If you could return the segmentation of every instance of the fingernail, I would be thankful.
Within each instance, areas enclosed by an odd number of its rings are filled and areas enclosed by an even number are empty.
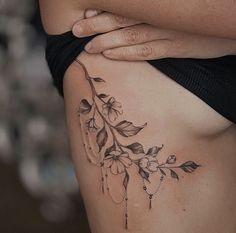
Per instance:
[[[89,52],[90,50],[91,52],[92,47],[92,43],[90,42],[85,46],[85,50]]]
[[[111,50],[107,50],[103,52],[105,55],[110,55],[112,51]]]
[[[98,15],[98,11],[96,10],[92,10],[90,9],[85,12],[85,17],[88,18]]]
[[[75,35],[79,37],[83,35],[83,28],[81,26],[77,25],[76,24],[74,28],[73,29],[73,33],[74,31]]]

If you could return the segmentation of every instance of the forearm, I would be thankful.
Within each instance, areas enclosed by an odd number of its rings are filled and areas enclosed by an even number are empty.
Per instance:
[[[85,8],[95,8],[100,9],[143,21],[160,27],[167,28],[195,33],[210,35],[229,38],[236,39],[236,1],[228,1],[212,0],[211,2],[203,0],[192,0],[186,1],[182,0],[178,1],[170,0],[161,0],[157,1],[149,0],[141,1],[143,0],[126,0],[124,5],[121,1],[113,0],[81,0],[81,5]]]

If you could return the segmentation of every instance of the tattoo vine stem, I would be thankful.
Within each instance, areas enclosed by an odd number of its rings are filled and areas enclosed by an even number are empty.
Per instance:
[[[92,98],[92,104],[86,99],[81,99],[79,107],[79,113],[80,125],[86,153],[89,162],[101,168],[101,175],[102,193],[107,193],[116,204],[121,204],[124,202],[125,217],[124,225],[127,230],[128,228],[128,186],[130,178],[130,173],[129,169],[131,166],[135,166],[143,183],[143,189],[148,196],[149,200],[149,209],[152,209],[152,199],[159,191],[166,178],[169,176],[174,179],[179,180],[179,177],[176,170],[182,170],[183,172],[190,173],[194,172],[200,165],[199,165],[192,161],[188,161],[176,166],[177,159],[175,155],[169,155],[165,161],[160,163],[158,157],[159,152],[164,148],[164,145],[160,146],[154,146],[145,151],[144,146],[139,142],[135,142],[128,145],[124,145],[118,140],[118,136],[126,138],[135,136],[146,127],[147,123],[140,126],[136,126],[132,122],[125,120],[120,121],[114,125],[119,116],[123,114],[122,105],[115,98],[103,93],[99,94],[97,93],[95,83],[101,83],[106,81],[98,76],[94,78],[90,76],[84,64],[77,59],[76,62],[81,65],[84,71],[86,80],[88,81],[91,90]],[[111,192],[108,180],[110,175],[118,176],[122,176],[124,193],[120,201],[115,200]],[[154,175],[158,175],[160,181],[152,193],[148,187],[154,185],[150,179]],[[97,150],[93,150],[91,143],[90,134],[95,134],[96,140]],[[96,116],[96,111],[102,122],[102,126],[99,127]],[[109,144],[109,136],[108,129],[112,137],[112,145]],[[88,118],[85,122],[82,122],[81,115]],[[101,102],[102,110],[100,110],[97,100]],[[93,108],[92,117],[89,115]],[[96,158],[95,162],[92,157]],[[85,131],[85,136],[83,135]]]

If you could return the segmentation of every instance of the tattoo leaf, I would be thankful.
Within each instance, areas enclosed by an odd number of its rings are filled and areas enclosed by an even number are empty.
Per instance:
[[[155,146],[149,149],[147,153],[147,155],[150,155],[155,157],[156,155],[157,157],[158,152],[163,148],[163,144],[162,147],[159,147]]]
[[[170,168],[171,176],[171,177],[176,179],[179,180],[179,178],[176,172],[171,169]]]
[[[134,154],[136,154],[144,153],[144,150],[142,144],[141,144],[137,142],[131,144],[125,147],[129,148]]]
[[[142,126],[134,126],[133,123],[125,120],[120,122],[115,126],[115,128],[122,136],[127,137],[133,136],[135,135],[147,125],[147,123],[146,123]]]
[[[149,179],[149,173],[145,171],[141,168],[139,168],[139,173],[141,176],[143,178],[149,182],[150,182]]]
[[[99,94],[98,97],[100,98],[104,98],[109,97],[109,95],[102,93],[103,94]]]
[[[125,175],[123,182],[123,185],[125,189],[127,189],[129,180],[129,175],[127,171],[126,170]]]
[[[86,99],[82,99],[84,100],[81,100],[79,110],[80,113],[89,113],[91,111],[91,107],[92,107]]]
[[[116,150],[115,144],[113,144],[113,145],[107,148],[104,154],[105,156],[105,157],[109,155],[111,152]]]
[[[99,77],[90,77],[86,67],[79,60],[75,60],[82,66],[84,70],[91,89],[92,99],[91,105],[87,99],[82,99],[79,105],[78,113],[89,114],[94,109],[94,116],[86,120],[85,125],[89,132],[94,132],[96,136],[96,141],[100,153],[103,148],[104,150],[104,156],[100,156],[100,162],[92,161],[89,153],[87,153],[87,160],[91,163],[101,167],[101,174],[102,192],[104,193],[106,187],[108,192],[115,203],[117,203],[110,192],[107,169],[114,175],[122,174],[123,183],[121,184],[125,190],[125,194],[124,198],[120,203],[125,202],[125,228],[128,229],[128,188],[130,179],[130,175],[128,172],[129,167],[133,164],[137,167],[139,175],[143,182],[143,189],[149,197],[149,208],[152,209],[152,197],[159,192],[160,185],[167,175],[174,179],[179,180],[179,177],[176,171],[182,170],[187,173],[191,173],[201,166],[192,161],[187,161],[180,165],[171,165],[176,163],[176,155],[171,155],[161,163],[156,158],[159,152],[163,147],[154,146],[144,151],[143,145],[137,141],[128,145],[121,144],[116,136],[113,132],[114,128],[120,136],[128,137],[133,136],[139,133],[147,124],[147,123],[141,126],[135,126],[131,121],[124,120],[115,125],[109,123],[108,120],[112,122],[116,120],[119,115],[123,114],[122,106],[121,103],[117,102],[114,97],[109,97],[109,95],[104,93],[98,94],[94,82],[100,83],[106,81]],[[147,189],[146,180],[150,185],[152,181],[152,173],[157,172],[160,177],[160,182],[155,192],[151,192]],[[95,112],[103,119],[103,128],[96,125]],[[134,153],[132,154],[142,154],[141,156],[135,155],[136,159],[131,157],[128,152],[123,150],[122,147],[128,149]],[[113,135],[113,144],[108,146],[108,132]],[[102,112],[97,104],[97,97],[102,103]],[[88,148],[92,151],[92,146]],[[107,119],[103,115],[103,114],[109,118]],[[137,160],[137,157],[143,157],[141,158]],[[90,146],[89,141],[88,142],[88,146]]]
[[[162,175],[166,176],[166,174],[164,170],[160,168],[159,167],[161,174],[162,172]]]
[[[186,162],[179,167],[184,171],[188,173],[191,173],[200,166],[201,165],[199,165],[192,161],[188,161]]]
[[[105,82],[105,80],[99,77],[97,77],[92,79],[96,82]]]
[[[97,136],[96,141],[99,147],[99,152],[101,151],[102,147],[106,144],[108,137],[107,130],[106,132],[105,126],[98,132]]]

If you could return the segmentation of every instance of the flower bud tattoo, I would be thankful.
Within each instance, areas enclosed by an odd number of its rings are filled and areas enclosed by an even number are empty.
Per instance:
[[[120,142],[119,137],[131,137],[136,135],[142,131],[148,123],[138,126],[127,120],[123,120],[115,124],[114,123],[123,113],[122,104],[113,97],[105,93],[98,94],[95,86],[105,82],[105,80],[99,77],[90,77],[84,64],[76,60],[82,67],[85,73],[85,77],[90,86],[92,99],[91,103],[86,99],[81,99],[78,112],[83,140],[87,158],[90,163],[95,165],[101,169],[101,190],[110,196],[114,203],[124,205],[124,227],[128,230],[128,188],[130,176],[131,175],[129,169],[133,166],[137,167],[137,172],[142,182],[142,188],[148,197],[150,210],[152,207],[152,200],[159,191],[167,176],[169,176],[174,179],[179,180],[178,171],[181,170],[186,173],[191,173],[201,166],[191,160],[177,165],[176,163],[177,159],[175,155],[169,155],[164,162],[159,160],[158,155],[160,151],[164,149],[164,145],[158,146],[154,146],[145,151],[144,146],[139,142],[135,142],[127,145]],[[109,183],[109,178],[111,175],[118,176],[122,176],[123,182],[122,184],[124,193],[120,200],[116,200],[112,195]],[[150,178],[154,175],[157,176],[158,181],[153,185]],[[92,143],[92,137],[95,138],[96,143]],[[111,144],[107,143],[112,140]]]

